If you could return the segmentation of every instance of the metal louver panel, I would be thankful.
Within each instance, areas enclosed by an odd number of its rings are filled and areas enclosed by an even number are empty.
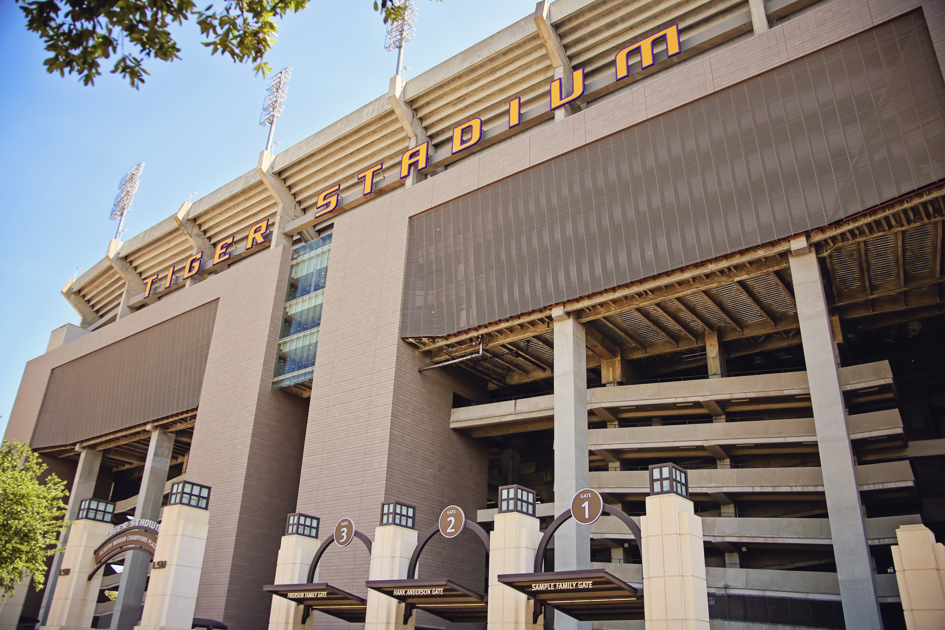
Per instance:
[[[801,59],[478,190],[411,219],[401,334],[406,337],[440,336],[495,321],[829,224],[945,177],[945,85],[922,13],[914,12]],[[737,322],[748,324],[765,318],[744,294],[732,295],[721,306]],[[851,288],[863,286],[859,250],[836,256]],[[645,343],[666,338],[651,324],[618,320]],[[692,312],[717,326],[731,326],[708,305],[695,306]],[[843,294],[845,280],[837,277],[837,291]],[[764,290],[748,285],[748,293]]]

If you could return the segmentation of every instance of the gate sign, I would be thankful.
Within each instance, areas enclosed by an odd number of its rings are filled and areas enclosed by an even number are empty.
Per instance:
[[[356,529],[353,520],[349,518],[343,518],[337,524],[334,531],[334,541],[338,546],[343,547],[347,546],[354,538]]]
[[[571,509],[572,517],[581,524],[589,525],[597,521],[602,514],[603,506],[603,502],[602,498],[598,492],[592,489],[587,488],[576,493],[571,503]]]
[[[453,538],[461,532],[465,524],[465,516],[463,511],[459,506],[452,505],[444,509],[439,518],[439,530],[442,536],[449,539]]]
[[[112,530],[106,539],[94,552],[94,561],[97,565],[116,552],[124,548],[128,547],[141,549],[153,557],[157,542],[159,525],[153,521],[142,519],[135,519],[119,526]]]

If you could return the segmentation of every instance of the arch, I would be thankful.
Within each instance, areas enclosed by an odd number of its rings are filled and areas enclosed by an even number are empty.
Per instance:
[[[409,561],[406,579],[415,579],[415,573],[420,554],[426,545],[439,531],[439,525],[436,525],[427,531],[422,539],[415,549]],[[479,536],[486,549],[487,560],[490,550],[489,534],[480,526],[477,523],[467,520],[464,525],[464,529],[468,527]]]
[[[136,545],[128,545],[118,549],[107,556],[103,560],[97,564],[89,574],[86,581],[90,581],[96,573],[107,564],[113,558],[119,555],[132,550],[142,551],[149,555],[153,560],[153,554],[151,550],[145,547]]]
[[[334,541],[334,533],[331,538],[319,546],[310,566],[307,577],[307,583],[312,583],[314,579],[315,573],[319,562],[322,556]],[[355,529],[354,536],[363,542],[369,554],[372,552],[372,543],[369,537],[358,530]]]
[[[543,570],[544,558],[547,547],[557,529],[573,516],[570,508],[556,517],[543,535],[538,547],[535,559],[534,569],[534,573],[541,573]],[[642,534],[639,525],[628,515],[620,509],[604,504],[602,511],[603,514],[608,514],[616,517],[624,523],[630,530],[638,544],[642,544]]]

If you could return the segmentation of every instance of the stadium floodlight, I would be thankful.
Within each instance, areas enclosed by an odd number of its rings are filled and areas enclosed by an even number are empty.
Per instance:
[[[110,219],[118,221],[118,225],[115,238],[120,240],[123,230],[123,224],[125,215],[129,210],[133,203],[135,194],[138,188],[140,176],[143,170],[145,164],[142,162],[136,165],[123,176],[119,183],[119,191],[112,204]]]
[[[403,13],[400,19],[391,21],[388,27],[385,42],[385,49],[390,52],[396,49],[398,53],[396,76],[401,76],[403,71],[403,52],[405,44],[414,38],[415,32],[414,26],[418,13],[415,0],[393,0],[392,4],[396,7],[403,7]]]
[[[259,126],[269,126],[269,133],[265,151],[270,151],[272,147],[275,121],[281,116],[284,110],[283,104],[287,95],[287,85],[292,71],[292,67],[285,67],[270,80],[267,89],[267,95],[264,100]]]

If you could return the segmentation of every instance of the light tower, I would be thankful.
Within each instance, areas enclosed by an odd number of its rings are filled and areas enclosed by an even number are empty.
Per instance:
[[[265,151],[271,151],[273,140],[275,122],[282,114],[284,110],[283,102],[285,101],[287,94],[287,84],[292,72],[292,67],[285,67],[270,80],[267,89],[267,95],[264,100],[262,113],[260,119],[260,126],[269,126],[269,133]]]
[[[416,0],[393,0],[392,4],[397,7],[403,7],[403,13],[400,19],[392,21],[388,26],[385,42],[385,49],[389,52],[398,49],[396,76],[401,77],[403,70],[403,53],[405,44],[413,38],[415,34],[414,26],[418,12],[416,5]]]
[[[139,179],[144,167],[144,161],[136,165],[123,176],[119,183],[119,191],[114,200],[110,216],[111,220],[117,220],[118,224],[115,238],[120,240],[123,230],[123,224],[126,213],[128,212],[134,201],[134,195],[138,189]]]

